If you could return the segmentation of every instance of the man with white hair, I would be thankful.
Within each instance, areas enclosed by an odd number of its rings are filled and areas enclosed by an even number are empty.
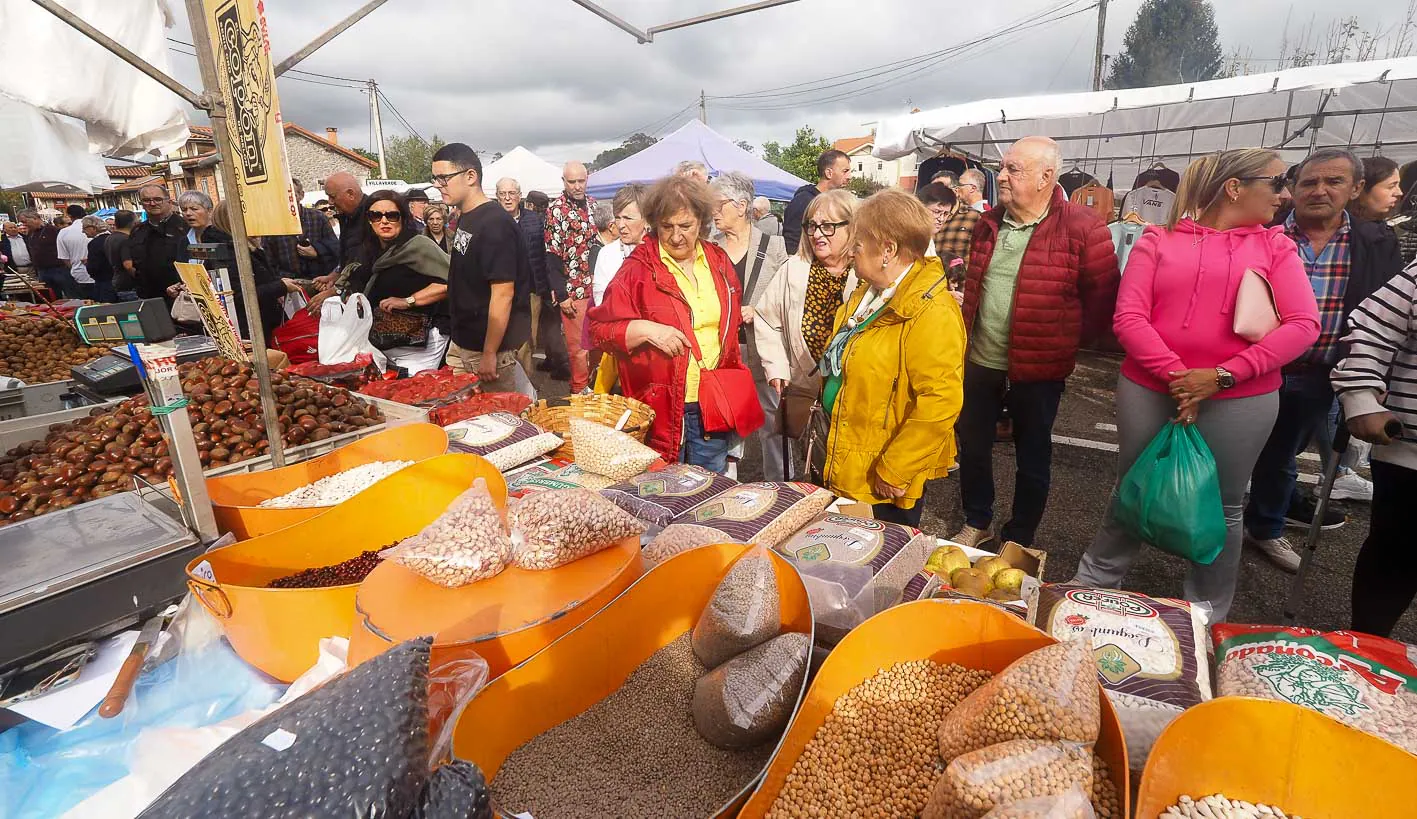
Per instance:
[[[778,236],[781,232],[781,227],[776,217],[771,210],[771,205],[768,199],[762,196],[756,196],[752,202],[754,226],[765,235],[772,236]]]
[[[1031,547],[1045,508],[1050,484],[1052,428],[1067,376],[1073,371],[1081,340],[1104,337],[1110,327],[1120,276],[1109,229],[1091,208],[1069,203],[1056,183],[1062,159],[1057,143],[1045,137],[1027,137],[1013,144],[1004,155],[998,181],[1000,206],[984,213],[974,231],[964,290],[963,315],[970,335],[964,373],[964,403],[956,428],[965,526],[951,539],[975,548],[993,539],[994,492],[992,452],[1001,405],[1007,405],[1013,420],[1017,470],[1011,517],[998,534],[1001,540]]]
[[[511,177],[503,177],[497,181],[495,190],[498,203],[516,221],[524,239],[531,268],[533,301],[531,308],[532,328],[530,353],[542,347],[546,358],[535,366],[539,369],[550,372],[553,380],[569,380],[570,374],[559,318],[561,314],[557,301],[553,298],[547,272],[547,256],[545,242],[545,224],[540,214],[525,205],[519,181]]]
[[[966,206],[978,212],[983,213],[988,209],[988,203],[985,199],[983,193],[986,182],[984,175],[981,171],[971,168],[961,174],[954,189],[958,197],[964,202]]]
[[[549,205],[546,218],[545,237],[548,279],[553,296],[561,310],[563,334],[571,370],[570,391],[574,394],[586,391],[589,385],[589,353],[582,348],[583,326],[591,292],[593,271],[589,263],[590,248],[597,233],[592,216],[594,201],[586,193],[588,173],[583,163],[571,160],[563,168],[564,193]]]
[[[702,162],[691,160],[687,160],[679,162],[675,169],[675,175],[689,177],[705,183],[709,182],[709,172],[707,166]]]

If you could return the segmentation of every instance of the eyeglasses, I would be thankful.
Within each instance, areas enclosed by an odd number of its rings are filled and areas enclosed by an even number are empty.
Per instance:
[[[334,210],[332,206],[323,206],[316,209],[323,213],[330,213]]]
[[[447,186],[451,180],[467,172],[466,169],[447,174],[431,174],[432,183],[435,187],[442,188]]]
[[[805,234],[810,235],[820,232],[822,236],[829,238],[833,237],[838,229],[848,225],[850,221],[842,221],[838,222],[808,222],[804,224]]]
[[[1285,188],[1288,182],[1287,176],[1282,174],[1271,176],[1254,176],[1238,177],[1242,181],[1268,181],[1274,193],[1279,193]]]
[[[519,197],[519,193],[515,191],[500,191],[495,194],[499,198],[510,198],[514,199]]]
[[[151,205],[159,205],[170,200],[166,198],[143,198],[139,200],[141,204],[146,206]]]
[[[378,211],[370,210],[366,212],[366,217],[371,224],[383,221],[394,223],[400,222],[402,218],[400,211]]]

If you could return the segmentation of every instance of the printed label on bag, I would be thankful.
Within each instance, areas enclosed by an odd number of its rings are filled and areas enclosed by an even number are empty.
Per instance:
[[[292,746],[297,739],[297,735],[282,728],[278,728],[261,740],[263,744],[279,752],[286,750]]]

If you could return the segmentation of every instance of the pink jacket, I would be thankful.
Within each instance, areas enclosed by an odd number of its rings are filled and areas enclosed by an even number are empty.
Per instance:
[[[1170,232],[1161,227],[1148,227],[1132,249],[1120,286],[1114,318],[1114,332],[1127,354],[1120,371],[1132,381],[1159,392],[1168,392],[1169,372],[1193,368],[1223,367],[1235,376],[1236,387],[1216,394],[1215,398],[1237,398],[1277,391],[1281,382],[1280,368],[1306,351],[1318,338],[1319,322],[1314,292],[1293,241],[1278,227],[1251,226],[1218,232],[1185,218]],[[1254,345],[1233,333],[1234,307],[1240,282],[1247,267],[1265,277],[1272,289],[1282,324]]]

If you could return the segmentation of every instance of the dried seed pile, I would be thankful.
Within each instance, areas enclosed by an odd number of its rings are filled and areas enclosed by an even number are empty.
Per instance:
[[[945,714],[990,678],[990,672],[922,660],[897,664],[874,675],[840,697],[795,764],[768,815],[772,819],[838,816],[889,817],[916,816],[926,803],[938,774],[935,734]]]
[[[1160,819],[1253,819],[1260,817],[1274,817],[1274,819],[1302,819],[1271,805],[1256,804],[1240,800],[1230,799],[1219,793],[1196,799],[1186,795],[1180,796],[1178,803],[1169,807],[1160,815]]]
[[[320,479],[279,496],[262,501],[258,505],[263,508],[295,508],[329,506],[341,503],[388,476],[410,465],[413,461],[398,460],[394,461],[377,461],[361,465]]]
[[[1016,801],[992,810],[982,819],[1095,819],[1087,794],[1075,788],[1064,793]]]
[[[574,444],[575,463],[583,469],[619,481],[627,480],[646,471],[659,457],[658,453],[625,433],[600,424],[582,419],[572,419],[570,423],[570,437]]]
[[[306,569],[271,581],[267,584],[266,588],[305,589],[330,587],[360,583],[382,560],[379,549],[365,551],[353,558],[333,565]]]
[[[758,549],[738,559],[723,577],[692,631],[692,644],[695,655],[706,668],[716,668],[730,659],[778,635],[780,631],[780,603],[775,568],[765,550]]]
[[[751,748],[780,736],[790,720],[806,673],[811,650],[811,638],[805,634],[790,632],[778,636],[729,660],[700,678],[695,687],[693,703],[694,724],[701,736],[720,748]]]
[[[694,729],[689,711],[696,679],[706,671],[694,658],[688,632],[651,656],[613,693],[578,716],[532,739],[509,756],[492,782],[493,802],[504,813],[529,812],[538,819],[562,817],[690,817],[700,819],[728,801],[760,771],[774,748],[770,742],[749,751],[720,750],[703,740]]]
[[[1093,761],[1094,776],[1093,777],[1092,804],[1096,819],[1124,819],[1119,794],[1108,763],[1094,754]]]

